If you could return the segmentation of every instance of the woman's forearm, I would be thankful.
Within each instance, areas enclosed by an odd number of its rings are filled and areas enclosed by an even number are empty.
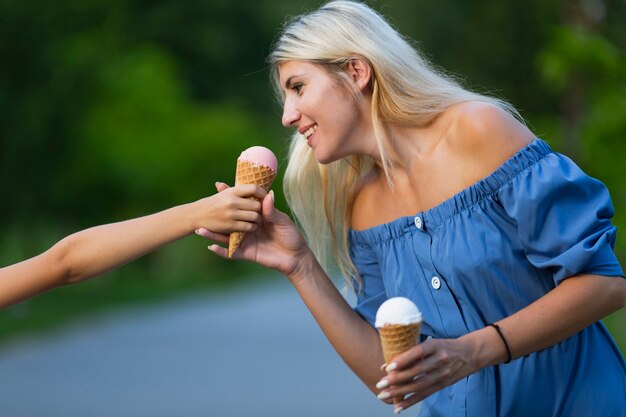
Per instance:
[[[387,368],[391,373],[380,381],[378,385],[382,390],[378,398],[403,397],[410,393],[414,394],[397,405],[401,408],[406,408],[484,367],[505,362],[509,357],[506,346],[510,349],[512,358],[524,356],[549,347],[571,336],[605,316],[621,308],[626,301],[626,281],[621,277],[609,277],[593,275],[581,275],[569,278],[535,302],[498,322],[503,338],[496,329],[490,326],[469,333],[457,339],[434,339],[426,341],[398,356]]]
[[[547,294],[525,308],[510,316],[499,321],[500,328],[514,358],[526,355],[549,347],[571,336],[606,316],[620,309],[626,303],[626,280],[622,277],[611,277],[592,275],[579,275],[567,279]],[[478,338],[489,338],[491,348],[478,349],[481,355],[480,362],[484,366],[501,362],[503,357],[502,342],[494,329],[488,328],[463,336],[478,343]]]
[[[351,308],[311,253],[302,259],[297,270],[289,278],[320,327],[330,342],[345,362],[363,381],[372,391],[376,391],[375,384],[384,374],[379,368],[384,361],[377,332]]]

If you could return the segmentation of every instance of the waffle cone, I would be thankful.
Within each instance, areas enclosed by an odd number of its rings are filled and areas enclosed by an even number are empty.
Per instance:
[[[393,358],[416,345],[420,332],[421,322],[405,325],[386,325],[378,329],[385,362],[387,365],[391,362]],[[394,397],[394,404],[396,404],[403,399],[400,397]]]
[[[255,184],[269,191],[273,181],[276,176],[276,171],[267,166],[247,161],[243,161],[237,160],[237,164],[235,185],[246,184]],[[231,258],[236,250],[240,245],[245,235],[245,232],[231,232],[229,239],[228,257]],[[255,197],[248,197],[255,200]]]

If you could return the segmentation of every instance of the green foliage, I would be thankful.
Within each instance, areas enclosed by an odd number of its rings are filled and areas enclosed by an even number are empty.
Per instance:
[[[233,183],[236,157],[245,148],[260,143],[273,149],[279,157],[284,153],[283,136],[269,97],[261,45],[269,45],[274,27],[261,28],[253,11],[261,5],[232,7],[230,2],[157,2],[61,0],[53,3],[27,2],[0,2],[0,106],[0,183],[4,196],[0,211],[4,220],[0,262],[4,265],[36,255],[66,235],[85,227],[142,215],[213,194],[215,180]],[[36,326],[70,316],[86,307],[119,303],[129,292],[128,300],[219,283],[240,280],[244,266],[224,268],[224,262],[208,253],[204,239],[189,238],[92,282],[54,291],[17,307],[18,314],[0,315],[0,332]],[[82,293],[85,303],[67,301],[74,295]],[[277,186],[278,204],[283,199]]]
[[[620,139],[626,134],[626,68],[623,64],[626,60],[626,51],[614,40],[596,30],[579,26],[558,25],[552,31],[549,39],[536,57],[536,68],[541,77],[544,87],[557,97],[567,97],[568,90],[576,89],[581,92],[568,100],[580,102],[569,103],[565,102],[564,106],[578,105],[584,110],[576,120],[580,144],[567,144],[566,127],[567,120],[561,115],[552,115],[552,125],[549,129],[559,145],[567,151],[568,145],[582,148],[577,161],[592,175],[602,180],[610,189],[616,210],[615,222],[618,227],[626,226],[624,214],[626,207],[626,182],[624,178],[624,162],[622,156],[626,151],[626,143]],[[626,243],[623,238],[618,240],[616,251],[621,259],[626,259]]]
[[[321,0],[286,1],[124,0],[61,0],[49,2],[7,0],[0,2],[0,187],[3,193],[0,215],[3,220],[3,238],[0,242],[0,262],[5,265],[35,255],[65,235],[88,226],[130,218],[213,194],[215,181],[233,182],[235,158],[244,148],[258,143],[271,147],[283,161],[288,134],[279,126],[280,114],[268,84],[265,56],[284,18],[321,5]],[[475,90],[489,92],[512,102],[526,118],[533,130],[609,186],[616,208],[615,223],[624,231],[626,224],[626,182],[622,159],[626,151],[626,60],[626,3],[612,0],[579,2],[491,0],[422,2],[398,0],[372,0],[368,2],[387,16],[401,32],[416,40],[427,56]],[[97,280],[47,294],[0,318],[0,329],[25,327],[45,316],[69,316],[91,305],[114,303],[216,283],[211,278],[220,274],[228,282],[238,275],[229,263],[228,274],[222,263],[206,253],[205,245],[191,237]],[[566,16],[585,16],[585,10],[572,14],[572,7],[592,4],[605,12],[590,25],[578,24]],[[616,253],[626,260],[626,239],[620,234]],[[576,104],[581,116],[568,118],[567,103]],[[278,206],[285,208],[280,185],[276,186]]]
[[[571,83],[576,72],[583,72],[597,79],[613,78],[619,72],[623,62],[623,57],[618,48],[607,39],[602,36],[579,29],[566,26],[558,26],[554,30],[549,43],[543,48],[537,59],[539,72],[546,85],[551,88],[557,93],[561,93]]]
[[[235,161],[241,150],[258,143],[270,144],[274,143],[256,117],[232,104],[224,103],[211,105],[189,100],[185,94],[171,57],[157,50],[144,48],[131,55],[112,62],[101,70],[101,83],[105,92],[85,116],[81,128],[82,145],[77,147],[70,164],[72,172],[80,173],[75,179],[84,184],[79,189],[104,181],[125,193],[118,198],[113,197],[114,206],[121,207],[126,203],[145,209],[155,209],[145,202],[163,206],[215,193],[214,184],[216,180],[233,183]],[[90,161],[85,167],[84,161]]]

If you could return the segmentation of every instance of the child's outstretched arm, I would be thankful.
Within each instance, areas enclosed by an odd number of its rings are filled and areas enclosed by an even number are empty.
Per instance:
[[[16,303],[58,286],[74,283],[99,275],[123,265],[156,249],[193,233],[197,228],[204,228],[220,233],[229,233],[233,231],[243,231],[248,232],[256,229],[256,225],[260,218],[261,202],[246,197],[254,196],[262,199],[267,192],[256,185],[240,185],[195,202],[178,206],[150,215],[130,220],[98,226],[75,233],[61,240],[45,252],[27,260],[0,269],[0,308]]]

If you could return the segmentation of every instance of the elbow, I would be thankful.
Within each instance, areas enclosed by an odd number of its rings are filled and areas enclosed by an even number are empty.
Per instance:
[[[623,277],[616,277],[613,279],[615,287],[613,293],[614,297],[613,297],[615,311],[619,310],[626,305],[626,279]]]
[[[604,276],[602,287],[597,288],[598,291],[602,291],[601,296],[599,292],[595,293],[598,294],[597,299],[598,305],[601,305],[604,312],[603,317],[611,314],[619,310],[626,305],[626,278],[619,276]]]
[[[46,253],[49,258],[48,263],[54,271],[52,275],[55,281],[52,285],[56,287],[66,285],[77,281],[76,274],[72,265],[73,263],[71,258],[73,242],[71,238],[65,238],[57,243]]]
[[[383,377],[387,376],[387,373],[379,369],[373,369],[366,375],[359,375],[361,380],[370,391],[376,396],[380,395],[381,390],[376,386],[380,381]],[[393,404],[393,399],[389,399],[389,401],[383,401],[389,404]]]
[[[381,392],[381,389],[377,388],[376,385],[380,380],[382,376],[379,378],[374,382],[367,382],[363,381],[367,387],[374,395],[378,397],[378,396]],[[386,398],[388,399],[384,399],[380,400],[387,404],[394,404],[394,402],[393,398]]]

